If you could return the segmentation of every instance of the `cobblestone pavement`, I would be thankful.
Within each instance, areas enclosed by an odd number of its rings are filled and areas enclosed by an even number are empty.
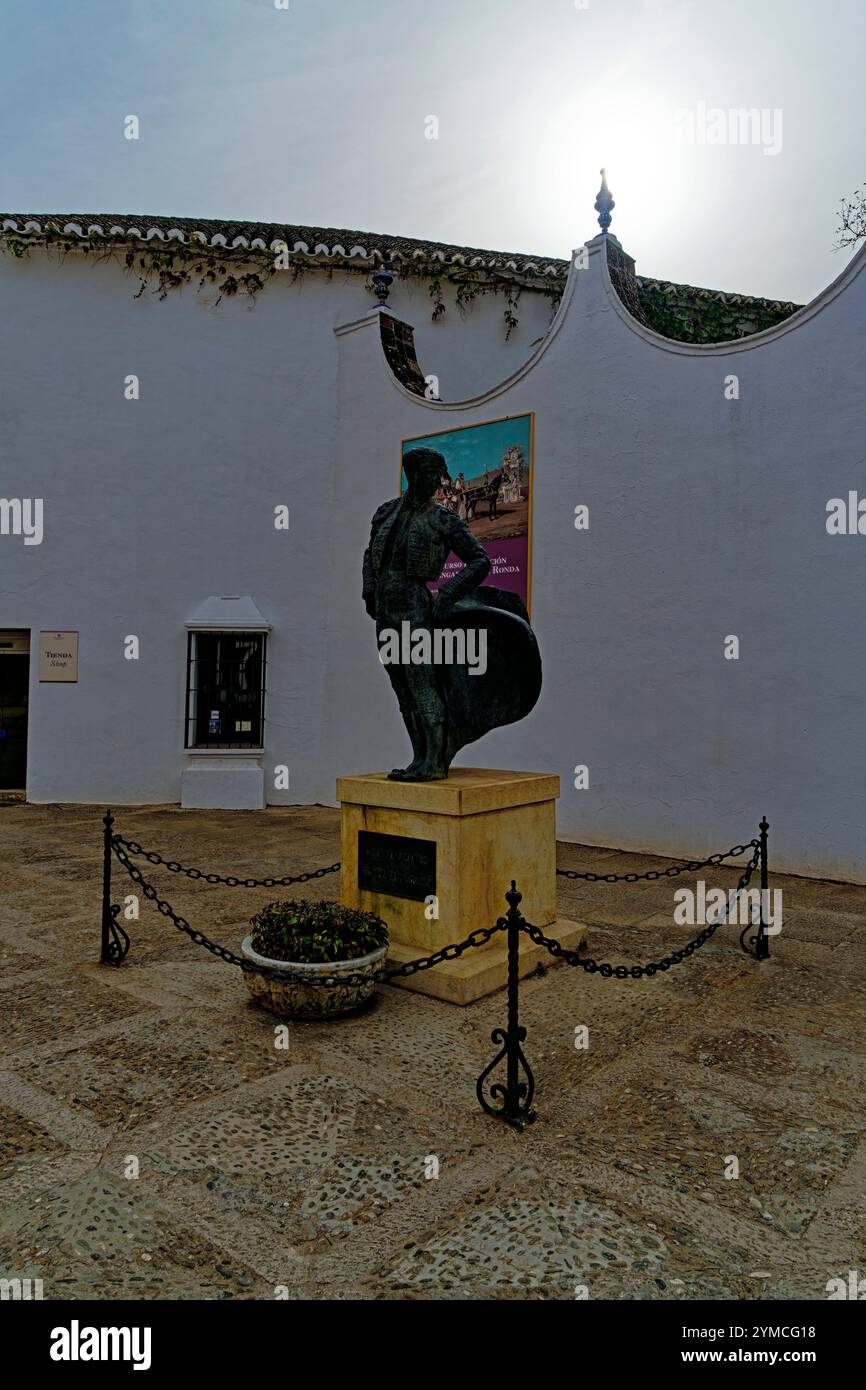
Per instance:
[[[43,1278],[45,1298],[274,1298],[277,1285],[292,1298],[366,1299],[568,1298],[582,1285],[592,1299],[823,1299],[828,1279],[866,1268],[864,1065],[866,887],[773,877],[784,891],[785,927],[761,966],[740,952],[733,926],[668,974],[642,983],[600,979],[559,964],[521,985],[521,1017],[536,1078],[538,1123],[521,1136],[482,1114],[474,1098],[475,1079],[494,1051],[489,1032],[506,1020],[503,993],[462,1009],[396,988],[381,987],[374,1008],[352,1019],[290,1026],[288,1051],[274,1048],[274,1018],[249,1003],[239,970],[210,957],[144,903],[127,962],[119,969],[98,966],[101,814],[96,808],[0,805],[0,930],[4,1041],[0,1086],[0,1275]],[[339,856],[338,814],[323,808],[272,809],[265,813],[184,812],[172,807],[120,810],[117,829],[170,858],[241,876],[290,873],[331,863]],[[588,923],[591,955],[628,964],[658,956],[694,933],[672,925],[672,892],[685,878],[646,885],[561,885],[560,914]],[[236,949],[248,919],[275,891],[219,889],[153,869],[153,882],[190,921]],[[560,865],[607,872],[666,865],[648,857],[561,844]],[[309,897],[337,896],[337,878],[311,883]],[[705,871],[706,882],[732,887],[737,871]],[[589,1026],[590,1050],[575,1050],[575,1027]],[[731,1155],[739,1159],[739,1179],[723,1176]]]

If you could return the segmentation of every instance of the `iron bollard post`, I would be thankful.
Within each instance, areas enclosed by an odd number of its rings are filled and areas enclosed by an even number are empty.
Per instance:
[[[103,881],[100,961],[104,964],[113,964],[111,952],[111,865],[113,817],[109,808],[103,818]]]
[[[119,905],[111,904],[111,864],[113,849],[113,827],[114,819],[109,808],[103,818],[103,879],[100,964],[120,965],[128,952],[130,943],[129,936],[117,920],[117,916],[120,910]]]
[[[526,1030],[519,1025],[519,943],[523,920],[518,907],[523,895],[516,888],[516,881],[512,880],[511,889],[505,896],[510,908],[506,914],[507,946],[507,1027],[495,1029],[491,1034],[492,1042],[502,1044],[500,1050],[478,1079],[476,1091],[479,1102],[486,1113],[502,1119],[521,1132],[526,1125],[535,1121],[536,1116],[531,1107],[534,1093],[534,1077],[520,1046],[526,1037]],[[490,1087],[490,1098],[501,1098],[502,1105],[492,1106],[484,1095],[484,1083],[497,1065],[504,1060],[506,1064],[506,1082],[494,1082]],[[520,1081],[519,1074],[521,1067],[527,1080]]]
[[[764,815],[760,824],[761,895],[761,901],[759,927],[755,944],[755,954],[758,961],[769,957],[769,943],[765,920],[765,906],[768,901],[768,869],[767,846],[769,823]]]

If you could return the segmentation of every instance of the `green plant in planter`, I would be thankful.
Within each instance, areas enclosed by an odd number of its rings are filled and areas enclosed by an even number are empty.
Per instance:
[[[384,922],[372,913],[346,907],[331,901],[312,903],[304,900],[270,903],[250,920],[252,948],[261,955],[273,959],[309,964],[356,959],[367,955],[388,942],[387,928]]]

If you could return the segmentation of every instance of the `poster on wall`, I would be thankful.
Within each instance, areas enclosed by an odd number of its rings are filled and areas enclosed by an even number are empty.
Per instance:
[[[530,609],[533,413],[529,413],[403,440],[401,457],[414,448],[429,447],[443,455],[447,466],[435,501],[457,513],[484,547],[491,561],[491,571],[484,583],[517,593],[526,607]],[[429,586],[435,590],[463,568],[463,563],[451,553],[438,580]],[[401,466],[401,493],[406,490],[407,480]]]

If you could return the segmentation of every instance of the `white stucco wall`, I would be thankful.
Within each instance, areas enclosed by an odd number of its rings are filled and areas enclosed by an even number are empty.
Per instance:
[[[393,439],[533,410],[536,414],[532,617],[544,660],[544,686],[538,707],[523,724],[497,731],[459,757],[464,763],[555,771],[563,780],[557,827],[564,838],[696,857],[751,837],[762,814],[769,817],[776,866],[837,877],[866,877],[866,738],[863,715],[866,647],[856,630],[866,575],[866,536],[831,537],[826,530],[826,502],[857,487],[866,496],[863,381],[866,277],[862,252],[832,289],[786,324],[736,345],[696,348],[670,343],[633,322],[616,297],[597,241],[587,271],[575,272],[551,335],[537,356],[509,383],[458,408],[421,402],[397,385],[383,363],[371,320],[343,334],[335,534],[351,534],[353,512],[372,508],[391,488],[392,460],[382,456],[382,420],[388,420]],[[327,762],[348,772],[388,764],[400,731],[396,713],[383,708],[369,630],[339,595],[356,581],[360,539],[335,551],[329,654]],[[367,722],[344,718],[339,693],[349,684]],[[590,789],[573,790],[575,765],[589,765]],[[573,529],[577,504],[590,506],[590,530]],[[740,637],[740,660],[724,660],[724,638]],[[726,400],[723,381],[738,375],[740,400]]]
[[[394,382],[381,352],[376,315],[357,275],[272,282],[251,308],[237,300],[210,307],[188,292],[132,302],[133,285],[117,267],[69,260],[0,261],[0,420],[5,445],[1,495],[45,498],[45,541],[37,548],[0,536],[0,628],[79,628],[79,684],[39,685],[32,659],[28,794],[31,799],[119,804],[178,801],[182,768],[186,621],[209,594],[249,594],[272,625],[264,766],[289,765],[291,790],[267,793],[269,802],[333,802],[335,776],[395,764],[407,743],[360,599],[360,561],[374,507],[395,491],[400,438],[531,410],[536,412],[532,611],[546,673],[540,704],[530,718],[463,751],[464,763],[557,771],[563,780],[558,833],[582,841],[697,855],[749,838],[763,812],[770,820],[774,864],[799,871],[865,879],[862,703],[866,660],[857,622],[866,569],[866,537],[828,537],[825,502],[866,484],[862,380],[866,293],[862,252],[831,290],[788,323],[735,346],[694,348],[668,343],[627,318],[597,250],[571,284],[549,337],[532,353],[550,315],[550,301],[523,292],[518,331],[505,343],[500,297],[433,324],[425,287],[394,285],[390,306],[415,326],[419,361],[456,405],[423,403]],[[132,371],[141,378],[141,401],[125,401],[122,380]],[[273,506],[291,507],[291,531],[273,530]],[[140,636],[141,660],[123,660],[123,637]],[[573,530],[574,506],[590,506],[590,531]],[[723,660],[725,635],[740,636],[740,661]],[[575,764],[589,765],[590,789],[573,790]],[[723,379],[738,374],[740,401],[725,400]]]
[[[30,628],[35,646],[40,628],[80,629],[79,683],[40,685],[32,658],[27,790],[30,800],[141,804],[179,800],[184,740],[186,621],[209,595],[250,594],[273,627],[269,642],[265,765],[290,767],[290,791],[269,791],[270,802],[332,802],[335,777],[322,761],[321,727],[335,478],[337,345],[333,326],[371,307],[363,276],[336,271],[275,278],[255,301],[216,299],[187,290],[133,300],[138,283],[117,265],[72,255],[62,262],[36,251],[24,261],[0,256],[0,422],[4,447],[0,497],[44,499],[45,533],[41,546],[25,546],[21,537],[0,536],[0,628]],[[551,320],[550,299],[525,294],[517,330],[506,340],[502,296],[483,297],[462,314],[443,281],[447,313],[433,324],[431,299],[423,284],[397,282],[391,292],[396,313],[413,304],[423,356],[440,377],[440,391],[488,386],[521,362]],[[272,509],[282,502],[292,511],[289,533],[274,530]],[[132,633],[141,639],[140,661],[123,659],[123,638]],[[126,401],[123,382],[130,372],[140,377],[140,400]],[[362,511],[344,542],[350,546],[365,532],[370,518]],[[395,447],[383,427],[382,453]]]

